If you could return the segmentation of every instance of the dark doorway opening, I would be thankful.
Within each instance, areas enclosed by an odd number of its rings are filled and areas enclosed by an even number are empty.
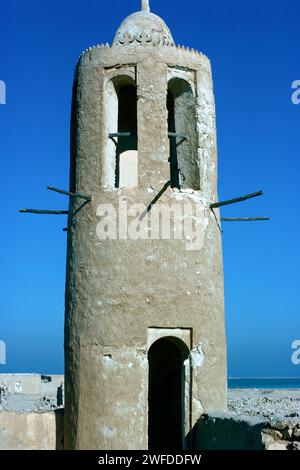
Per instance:
[[[149,368],[149,392],[148,403],[149,407],[148,424],[148,434],[149,450],[184,450],[185,432],[185,385],[184,362],[190,353],[187,347],[181,340],[171,337],[166,337],[156,341],[151,347],[148,354]]]

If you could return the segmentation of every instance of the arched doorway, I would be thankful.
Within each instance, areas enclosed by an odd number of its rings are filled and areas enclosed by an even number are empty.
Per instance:
[[[153,343],[149,350],[148,357],[149,366],[148,427],[148,434],[149,450],[181,450],[184,448],[185,430],[185,382],[184,361],[189,357],[189,350],[185,343],[179,339],[174,337],[163,337]]]

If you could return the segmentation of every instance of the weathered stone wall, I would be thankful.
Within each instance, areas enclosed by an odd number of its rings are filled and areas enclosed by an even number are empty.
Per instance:
[[[63,410],[59,410],[55,412],[32,413],[0,412],[0,450],[63,450]]]
[[[193,448],[200,450],[300,450],[300,423],[299,419],[294,419],[274,421],[262,421],[258,418],[240,417],[224,414],[211,414],[202,417],[198,422],[194,429],[193,436]]]
[[[60,375],[56,375],[26,374],[0,374],[0,409],[4,411],[29,412],[50,411],[63,406],[64,402],[64,376]]]

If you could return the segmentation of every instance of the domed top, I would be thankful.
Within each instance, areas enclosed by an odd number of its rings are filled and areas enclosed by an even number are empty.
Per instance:
[[[136,12],[126,18],[122,23],[116,33],[113,43],[113,45],[123,45],[134,44],[132,45],[140,44],[144,45],[148,44],[157,45],[159,44],[164,45],[173,45],[174,43],[171,32],[163,20],[158,16],[150,12],[149,2],[146,0],[142,0],[142,11]]]

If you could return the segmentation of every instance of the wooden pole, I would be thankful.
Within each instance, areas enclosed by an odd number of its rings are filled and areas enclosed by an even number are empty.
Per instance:
[[[176,133],[172,132],[168,132],[168,137],[173,138],[179,138],[183,140],[187,140],[187,137],[181,134]]]
[[[84,195],[79,193],[74,193],[62,190],[51,186],[47,186],[47,189],[61,194],[76,198],[80,198],[85,200],[87,201],[91,201],[91,196]]]
[[[18,212],[23,213],[39,214],[48,215],[68,215],[69,213],[69,211],[49,210],[45,210],[29,209],[22,209]]]
[[[261,221],[268,221],[272,219],[265,217],[256,217],[254,218],[221,218],[221,221],[226,222],[244,222]]]
[[[115,138],[130,137],[134,135],[130,132],[119,132],[115,133],[111,133],[109,134],[109,138]]]
[[[263,191],[259,191],[259,192],[252,193],[241,197],[225,201],[223,201],[211,204],[210,207],[212,209],[240,202],[263,195]]]

